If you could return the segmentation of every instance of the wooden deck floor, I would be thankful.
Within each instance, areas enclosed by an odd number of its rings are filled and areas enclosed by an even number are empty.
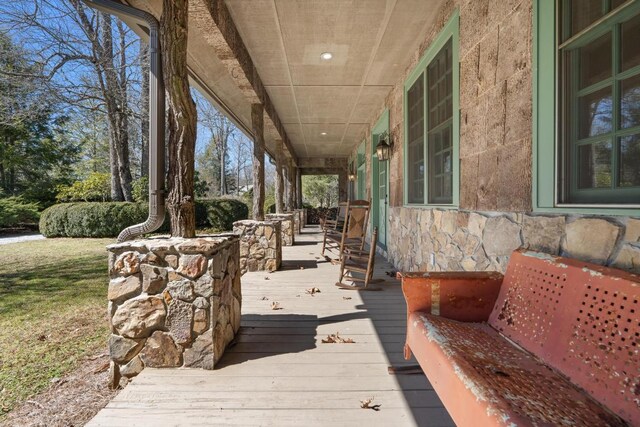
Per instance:
[[[381,292],[356,292],[341,290],[334,286],[338,276],[338,267],[320,258],[320,235],[316,229],[306,228],[294,247],[285,247],[283,270],[270,274],[262,272],[244,274],[242,279],[243,299],[242,327],[238,344],[226,353],[220,365],[213,371],[181,369],[146,369],[136,378],[90,422],[89,426],[174,426],[178,425],[271,426],[353,425],[364,426],[449,426],[454,425],[438,398],[423,375],[390,376],[387,372],[388,365],[406,363],[402,356],[405,328],[405,305],[398,282],[383,273],[392,267],[381,258],[376,261],[376,277],[387,279]],[[352,344],[323,344],[320,339],[337,332],[356,341]],[[380,410],[360,409],[360,401],[372,397]],[[311,296],[304,291],[312,287],[320,288],[321,293]],[[278,302],[282,309],[275,311],[271,309],[272,302]]]

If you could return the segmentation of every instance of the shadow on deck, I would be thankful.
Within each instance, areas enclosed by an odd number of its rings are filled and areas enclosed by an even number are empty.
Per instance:
[[[453,423],[424,375],[388,375],[388,365],[405,364],[402,353],[405,331],[405,305],[399,282],[384,274],[393,268],[378,256],[374,278],[385,279],[380,292],[356,292],[335,288],[339,267],[320,258],[321,236],[317,228],[307,228],[296,238],[303,244],[283,248],[284,269],[274,273],[257,272],[245,274],[242,279],[243,294],[242,327],[235,346],[229,349],[214,371],[179,369],[146,369],[91,421],[91,426],[136,425],[297,425],[449,426]],[[324,344],[321,339],[335,333],[355,341],[351,344]],[[370,398],[380,406],[379,411],[360,408],[360,401]],[[311,296],[306,290],[316,286],[321,292]],[[276,302],[280,310],[271,309]]]

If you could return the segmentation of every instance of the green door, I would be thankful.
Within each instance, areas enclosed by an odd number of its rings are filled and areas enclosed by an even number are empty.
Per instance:
[[[388,161],[379,161],[376,154],[376,147],[382,136],[388,133],[389,123],[389,113],[386,109],[372,130],[372,187],[372,226],[378,227],[378,245],[382,248],[386,250],[387,236],[388,202],[389,176],[389,168]]]

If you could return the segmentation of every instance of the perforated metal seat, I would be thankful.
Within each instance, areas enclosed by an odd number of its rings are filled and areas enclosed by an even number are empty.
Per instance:
[[[640,277],[629,273],[580,261],[523,250],[513,252],[503,280],[498,273],[402,273],[403,289],[408,307],[406,356],[413,352],[456,423],[463,426],[502,425],[640,425]]]

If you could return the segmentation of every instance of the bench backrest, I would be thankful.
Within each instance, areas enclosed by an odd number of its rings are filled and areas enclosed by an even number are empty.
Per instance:
[[[512,253],[498,298],[488,323],[505,336],[542,359],[633,425],[640,425],[640,304],[640,276],[580,261],[522,250]]]

